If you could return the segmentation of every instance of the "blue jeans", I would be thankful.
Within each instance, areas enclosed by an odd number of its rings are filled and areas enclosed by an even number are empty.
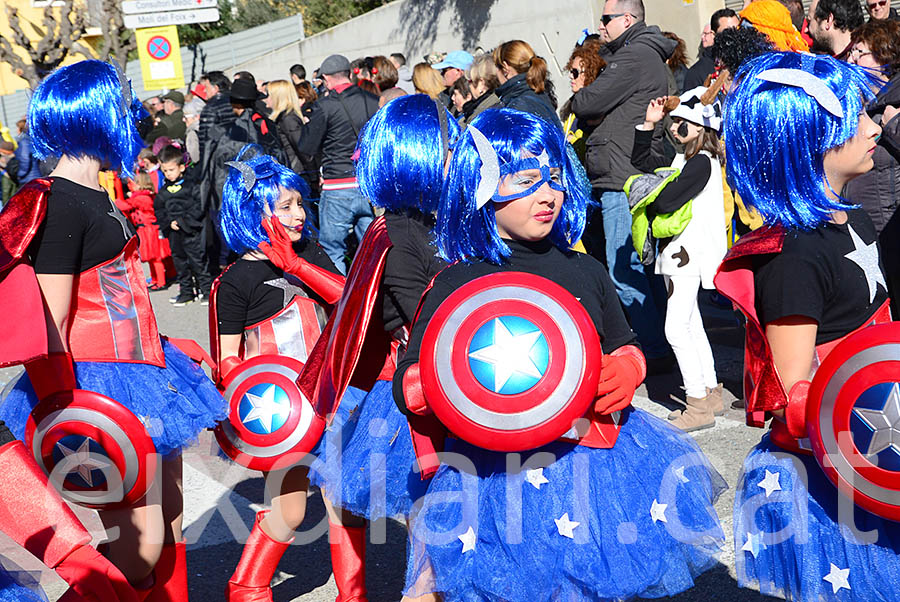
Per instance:
[[[373,221],[374,216],[370,203],[360,192],[358,188],[336,190],[323,190],[319,202],[319,242],[336,267],[342,274],[346,274],[345,258],[347,247],[345,240],[351,227],[353,227],[358,240],[362,240],[364,234],[369,225]]]
[[[623,191],[595,189],[594,195],[601,205],[607,261],[610,275],[629,317],[632,328],[637,336],[647,358],[656,358],[664,356],[670,352],[664,333],[664,324],[656,303],[650,282],[633,246],[631,231],[632,221],[627,197]]]

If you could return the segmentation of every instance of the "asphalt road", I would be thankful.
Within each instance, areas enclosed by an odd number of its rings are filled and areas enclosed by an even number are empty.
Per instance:
[[[190,600],[197,602],[222,601],[223,589],[240,556],[243,542],[257,509],[265,508],[262,476],[217,458],[215,440],[205,432],[196,446],[185,452],[185,530],[188,546]],[[744,426],[742,410],[729,410],[726,416],[717,419],[716,427],[694,433],[697,441],[730,486],[716,504],[728,539],[717,567],[698,578],[695,588],[667,600],[682,602],[707,602],[711,601],[752,602],[772,599],[737,586],[734,574],[734,553],[731,538],[733,492],[743,458],[763,432]],[[318,491],[311,491],[302,535],[303,545],[293,545],[284,556],[274,581],[275,601],[332,602],[337,594],[331,574],[324,508]],[[371,526],[382,543],[368,546],[367,559],[369,598],[372,602],[399,600],[405,572],[405,527],[399,523],[387,521]],[[706,302],[702,304],[704,319],[713,346],[719,378],[725,382],[729,403],[740,390],[743,332],[730,309],[717,308]],[[193,338],[208,348],[207,309],[197,303],[174,309],[166,300],[175,290],[151,294],[161,332],[178,337]],[[674,405],[669,394],[680,394],[680,376],[674,374],[649,378],[636,397],[635,405],[663,418]],[[0,556],[38,577],[52,601],[64,591],[64,582],[0,534]],[[79,507],[76,511],[98,539],[102,532],[94,512]],[[18,369],[0,369],[0,387],[17,373]]]

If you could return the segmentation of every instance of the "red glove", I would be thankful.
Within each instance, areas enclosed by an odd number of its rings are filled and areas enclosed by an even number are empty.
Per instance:
[[[262,225],[272,243],[259,242],[258,249],[265,254],[270,261],[285,272],[297,277],[307,285],[327,303],[332,305],[338,301],[343,291],[345,278],[314,265],[297,256],[293,249],[291,241],[284,227],[276,216],[262,220]]]
[[[216,384],[221,384],[230,372],[244,362],[239,357],[235,356],[230,356],[222,359],[217,366],[217,375]]]
[[[408,368],[403,377],[403,388],[404,400],[409,411],[418,415],[426,415],[431,413],[431,409],[428,406],[422,387],[419,370],[419,364],[417,363]]]
[[[806,411],[809,389],[811,385],[810,381],[802,380],[795,383],[792,387],[788,395],[788,403],[784,410],[784,419],[789,433],[798,439],[802,439],[808,436],[806,421]]]
[[[47,357],[34,360],[26,363],[25,367],[38,398],[42,400],[57,392],[64,391],[69,391],[77,388],[72,357],[71,353],[61,352],[51,352]]]
[[[608,414],[628,407],[631,403],[636,389],[643,381],[646,375],[646,366],[643,354],[636,346],[626,345],[603,357],[601,373],[594,409],[597,414]]]
[[[56,567],[56,573],[72,587],[60,598],[61,602],[80,600],[95,602],[138,602],[138,595],[121,572],[96,550],[87,544],[75,550]]]

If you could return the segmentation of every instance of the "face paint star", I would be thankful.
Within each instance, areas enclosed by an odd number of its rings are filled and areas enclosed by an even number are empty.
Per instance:
[[[543,474],[543,468],[537,468],[535,469],[531,469],[526,471],[526,481],[532,485],[539,490],[542,484],[548,483],[549,481]]]
[[[463,543],[462,552],[460,553],[465,553],[471,551],[475,549],[476,539],[476,535],[471,525],[463,534],[458,536],[458,539]]]
[[[780,477],[780,472],[773,473],[768,470],[765,470],[765,476],[763,480],[758,483],[759,487],[764,489],[767,498],[775,491],[781,491],[782,489],[779,481]]]
[[[886,289],[886,282],[880,266],[876,240],[867,245],[862,240],[849,224],[848,229],[855,247],[854,251],[847,253],[844,257],[857,264],[863,271],[869,291],[869,303],[873,302],[875,298],[878,285],[882,285]]]
[[[574,539],[574,529],[578,527],[581,523],[570,520],[567,512],[558,519],[554,519],[558,530],[559,534],[570,539]]]
[[[272,433],[272,423],[275,416],[282,417],[290,412],[290,408],[288,404],[281,403],[275,399],[276,391],[276,386],[269,386],[261,396],[255,395],[248,392],[245,396],[252,408],[241,421],[244,425],[258,419],[264,430],[268,433]]]
[[[881,410],[875,410],[863,408],[855,408],[854,412],[873,432],[868,447],[864,452],[866,456],[870,460],[884,450],[891,448],[900,455],[900,389],[895,382]]]
[[[663,504],[659,503],[655,498],[650,511],[651,517],[654,523],[659,521],[664,522],[668,522],[665,514],[668,504]]]
[[[763,543],[761,534],[757,533],[747,533],[747,539],[741,550],[752,554],[754,558],[757,558],[761,550],[765,550],[767,546]]]
[[[101,459],[90,451],[91,438],[85,438],[79,446],[77,450],[73,450],[65,445],[61,442],[57,442],[57,446],[63,454],[66,461],[70,462],[68,474],[75,472],[87,483],[89,487],[93,487],[93,483],[92,474],[94,470],[102,470],[111,466],[111,464]],[[74,455],[74,459],[70,460],[68,459]]]
[[[849,575],[850,569],[840,569],[834,564],[830,562],[830,572],[822,579],[825,581],[830,583],[833,590],[833,594],[836,594],[840,589],[845,588],[851,591],[851,587],[849,583]]]
[[[539,380],[543,376],[529,355],[535,343],[543,334],[538,330],[518,335],[513,335],[499,318],[494,318],[493,344],[469,353],[470,358],[492,365],[494,369],[494,392],[500,392],[514,373],[519,373]]]

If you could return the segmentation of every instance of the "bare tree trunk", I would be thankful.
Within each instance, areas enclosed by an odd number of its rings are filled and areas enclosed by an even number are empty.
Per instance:
[[[102,0],[101,11],[102,15],[101,22],[101,27],[104,43],[100,51],[100,59],[106,61],[113,59],[119,62],[124,72],[130,51],[136,50],[136,41],[133,30],[124,27],[123,13],[121,9],[121,3],[116,0]]]

